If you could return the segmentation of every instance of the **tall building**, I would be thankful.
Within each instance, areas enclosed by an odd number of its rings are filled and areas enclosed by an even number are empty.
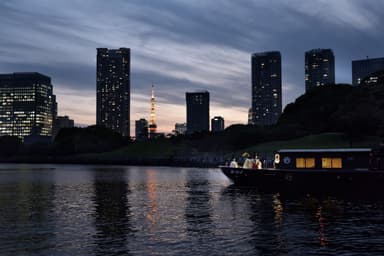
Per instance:
[[[58,116],[54,119],[53,124],[53,137],[56,137],[60,130],[64,128],[73,128],[74,126],[74,120],[69,118],[68,116]]]
[[[306,92],[312,88],[313,88],[327,84],[335,84],[335,60],[333,52],[331,49],[312,49],[312,50],[305,52],[305,86]]]
[[[380,71],[384,71],[384,58],[375,58],[371,59],[367,58],[367,59],[360,60],[356,60],[352,61],[352,84],[355,86],[360,85],[364,79],[368,80],[372,80],[375,76],[374,73],[376,73]],[[372,79],[368,79],[370,75],[374,75]]]
[[[35,138],[50,138],[52,134],[53,118],[55,114],[57,106],[52,89],[51,78],[42,74],[33,72],[29,73],[0,74],[0,136],[16,136],[24,140],[27,137],[32,136]]]
[[[251,58],[252,70],[252,107],[251,111],[252,117],[252,124],[263,126],[273,125],[277,122],[282,110],[282,88],[281,65],[281,55],[279,51],[272,51],[270,52],[254,53]]]
[[[150,138],[154,138],[156,137],[157,127],[155,120],[155,97],[154,90],[154,86],[152,83],[151,98],[151,109],[150,113],[149,130],[149,136]]]
[[[130,136],[130,48],[111,49],[103,48],[97,48],[97,98],[96,121],[97,125],[102,125],[111,129],[119,133],[124,136]]]
[[[200,92],[186,92],[187,117],[187,133],[191,134],[192,133],[205,131],[209,131],[209,91],[202,91]]]
[[[215,117],[211,119],[211,130],[212,132],[216,132],[223,131],[224,129],[224,118],[220,116],[215,116]]]
[[[146,119],[142,118],[143,119],[136,120],[135,123],[135,139],[138,141],[144,141],[148,139],[148,122]]]

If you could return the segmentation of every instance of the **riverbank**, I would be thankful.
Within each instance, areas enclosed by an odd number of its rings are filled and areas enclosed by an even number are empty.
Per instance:
[[[312,135],[292,140],[278,141],[274,141],[260,144],[247,148],[233,152],[200,152],[193,148],[189,147],[162,143],[142,144],[135,144],[109,152],[87,154],[65,155],[17,155],[12,157],[0,158],[0,163],[41,163],[64,164],[81,164],[104,165],[114,165],[165,166],[196,167],[215,167],[225,164],[235,157],[241,161],[240,157],[243,152],[248,152],[252,154],[257,153],[260,157],[268,162],[273,159],[274,152],[279,149],[286,148],[340,148],[359,147],[374,148],[380,143],[380,139],[376,137],[363,137],[359,140],[353,141],[352,146],[350,141],[343,134],[337,133],[325,133],[327,134]]]
[[[203,155],[197,156],[190,158],[184,158],[172,157],[168,158],[154,157],[131,157],[127,156],[123,157],[108,157],[98,154],[93,154],[91,155],[82,155],[60,156],[19,156],[8,158],[4,158],[0,159],[0,163],[20,163],[43,164],[73,164],[96,165],[113,165],[158,166],[167,166],[190,167],[210,168],[218,166],[225,163],[224,158],[215,157]]]

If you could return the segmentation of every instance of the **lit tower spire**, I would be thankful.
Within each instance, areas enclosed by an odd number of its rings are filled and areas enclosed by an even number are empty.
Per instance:
[[[154,89],[154,85],[152,82],[151,99],[151,109],[150,113],[149,130],[149,134],[150,138],[151,138],[155,137],[157,126],[155,122],[155,100]]]

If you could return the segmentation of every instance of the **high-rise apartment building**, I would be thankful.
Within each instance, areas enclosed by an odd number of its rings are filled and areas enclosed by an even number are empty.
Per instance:
[[[219,132],[224,130],[224,118],[220,116],[215,116],[215,117],[211,119],[211,131],[214,132]]]
[[[39,73],[26,73],[0,74],[0,136],[16,136],[22,139],[31,136],[42,138],[48,138],[52,136],[52,131],[53,121],[57,106],[52,89],[51,78]]]
[[[187,133],[191,134],[192,133],[205,131],[209,131],[209,91],[203,91],[201,92],[186,92],[187,118]]]
[[[130,49],[128,48],[111,49],[103,48],[97,48],[97,98],[96,121],[97,125],[102,125],[111,129],[125,136],[130,136]]]
[[[252,124],[263,126],[273,125],[277,122],[282,110],[282,88],[281,65],[281,55],[279,51],[272,51],[270,52],[254,53],[251,58],[252,70],[252,109],[249,111],[252,116]]]
[[[380,71],[384,71],[384,58],[375,58],[371,59],[367,58],[368,59],[356,60],[352,61],[352,82],[353,86],[360,85],[364,79],[368,81],[373,79],[374,80],[376,76],[374,73],[376,73]],[[372,79],[369,78],[370,75],[373,75]]]
[[[331,49],[312,49],[312,50],[305,52],[305,88],[306,92],[311,89],[320,86],[327,84],[335,84],[335,60],[333,52]]]

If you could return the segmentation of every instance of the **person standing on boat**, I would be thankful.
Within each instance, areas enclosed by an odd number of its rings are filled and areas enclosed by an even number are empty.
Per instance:
[[[235,158],[233,158],[233,159],[230,163],[230,167],[234,168],[238,168],[238,163],[237,163]]]
[[[255,163],[256,169],[262,169],[262,162],[260,158],[259,158],[257,154],[255,157]]]
[[[245,160],[243,164],[243,168],[246,169],[252,169],[253,165],[253,161],[249,158],[251,156],[246,152],[242,154],[242,157],[246,159]]]
[[[275,168],[279,168],[280,162],[280,156],[277,152],[275,155],[274,161],[273,165],[274,163],[274,168],[277,169]]]

